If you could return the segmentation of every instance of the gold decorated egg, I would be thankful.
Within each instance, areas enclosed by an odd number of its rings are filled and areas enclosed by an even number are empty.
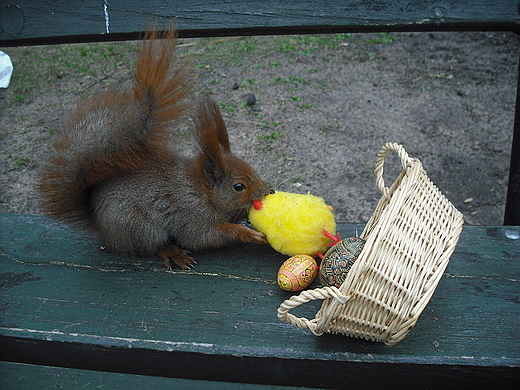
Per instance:
[[[323,286],[335,286],[339,288],[345,279],[351,267],[357,259],[363,248],[366,240],[356,237],[340,240],[328,250],[322,260],[319,271],[320,281]]]
[[[296,255],[286,260],[281,266],[278,272],[278,285],[283,289],[289,291],[301,291],[310,285],[314,280],[319,272],[316,261],[313,257],[306,255]]]

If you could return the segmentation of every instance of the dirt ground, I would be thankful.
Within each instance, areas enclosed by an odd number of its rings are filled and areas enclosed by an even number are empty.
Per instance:
[[[335,207],[336,219],[343,222],[367,222],[379,198],[373,171],[377,153],[385,142],[401,143],[410,155],[421,160],[431,179],[465,216],[466,223],[480,225],[502,224],[507,185],[517,80],[519,37],[509,33],[487,32],[483,33],[435,33],[345,34],[326,36],[255,37],[242,39],[181,40],[180,53],[192,61],[200,90],[209,91],[221,107],[235,154],[246,159],[274,189],[318,195]],[[134,43],[103,44],[0,49],[12,56],[15,72],[10,87],[0,93],[0,213],[38,213],[38,199],[33,187],[36,170],[50,148],[64,112],[72,108],[79,96],[113,85],[127,84],[131,74]],[[389,185],[397,175],[399,163],[393,156],[384,165],[395,170],[384,175]],[[189,154],[190,136],[183,129],[181,150]],[[257,101],[251,107],[246,104],[252,93]]]

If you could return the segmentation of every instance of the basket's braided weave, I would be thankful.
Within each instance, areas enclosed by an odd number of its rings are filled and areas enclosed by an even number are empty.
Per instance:
[[[288,313],[288,311],[312,300],[324,299],[329,298],[334,298],[342,304],[346,303],[351,298],[342,294],[338,288],[332,286],[330,287],[325,287],[320,289],[308,290],[302,292],[298,295],[293,296],[289,299],[283,302],[278,309],[277,317],[281,320],[299,328],[303,329],[307,328],[311,330],[312,333],[318,336],[324,332],[316,332],[316,325],[317,319],[309,320],[305,318],[297,317],[292,314]]]
[[[383,195],[388,198],[390,196],[389,189],[385,184],[383,177],[383,173],[384,160],[386,156],[389,151],[395,151],[398,155],[402,165],[403,170],[415,160],[410,159],[408,154],[402,146],[396,143],[386,143],[379,152],[377,158],[376,163],[376,167],[374,171],[376,178],[376,184],[379,189]]]

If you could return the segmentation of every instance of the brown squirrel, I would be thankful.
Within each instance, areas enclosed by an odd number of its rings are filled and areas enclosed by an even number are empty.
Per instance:
[[[218,247],[237,242],[266,243],[265,235],[237,223],[237,218],[246,214],[253,201],[269,193],[270,189],[247,163],[232,154],[225,124],[216,104],[207,96],[198,99],[195,105],[194,123],[198,148],[194,157],[189,158],[174,153],[169,143],[171,123],[185,114],[190,106],[186,101],[193,88],[193,83],[186,65],[175,68],[176,32],[171,28],[164,39],[160,39],[160,33],[151,28],[139,46],[133,90],[113,90],[101,95],[94,95],[79,102],[77,109],[65,119],[54,151],[42,170],[39,180],[43,211],[51,217],[97,232],[107,250],[137,256],[160,256],[168,268],[172,269],[172,261],[182,268],[190,268],[194,262],[189,251]]]

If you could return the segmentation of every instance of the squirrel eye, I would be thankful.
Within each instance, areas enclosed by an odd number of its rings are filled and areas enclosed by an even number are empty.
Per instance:
[[[247,187],[243,184],[241,183],[237,183],[233,185],[235,191],[239,192],[245,190],[246,188]]]

